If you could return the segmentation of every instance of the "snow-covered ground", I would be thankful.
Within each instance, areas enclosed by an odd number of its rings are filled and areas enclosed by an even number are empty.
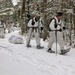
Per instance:
[[[33,48],[29,48],[25,47],[26,43],[26,38],[23,37],[25,36],[22,36],[24,40],[24,44],[12,44],[8,42],[9,37],[12,35],[18,35],[18,31],[14,31],[16,32],[8,33],[6,34],[6,38],[4,39],[0,39],[0,75],[75,75],[75,49],[71,49],[71,51],[65,55],[59,55],[59,52],[56,56],[56,54],[51,54],[45,51],[47,51],[47,41],[45,41],[45,42],[41,40],[42,45],[46,48],[42,49],[39,49],[41,50],[36,49],[36,43],[34,39],[31,41],[32,47]],[[55,43],[53,46],[54,50],[55,48]]]

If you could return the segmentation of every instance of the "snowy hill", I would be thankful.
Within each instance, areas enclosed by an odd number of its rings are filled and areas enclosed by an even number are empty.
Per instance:
[[[42,45],[46,48],[43,49],[39,49],[41,50],[36,49],[36,44],[34,38],[31,42],[32,44],[32,48],[27,48],[25,47],[26,43],[26,38],[25,38],[22,36],[24,40],[24,44],[12,44],[8,42],[9,37],[14,34],[16,35],[20,35],[18,33],[18,31],[13,32],[8,34],[7,32],[6,37],[5,39],[0,39],[0,75],[75,75],[75,49],[71,49],[71,51],[65,55],[53,54],[49,54],[51,53],[46,52],[47,48],[47,43],[46,41],[44,42],[41,40]],[[53,47],[55,50],[55,43]]]

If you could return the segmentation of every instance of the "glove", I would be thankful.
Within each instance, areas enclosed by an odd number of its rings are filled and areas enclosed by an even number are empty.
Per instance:
[[[62,30],[63,29],[59,29],[60,33]]]
[[[54,27],[57,28],[57,24],[55,24]]]
[[[63,27],[63,31],[64,30],[67,28]]]
[[[36,22],[32,21],[32,25],[36,24],[34,23]]]
[[[43,27],[41,27],[41,32],[43,29]]]

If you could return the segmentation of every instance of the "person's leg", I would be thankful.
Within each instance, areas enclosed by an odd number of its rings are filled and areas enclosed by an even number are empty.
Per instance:
[[[58,42],[60,46],[61,50],[61,53],[59,54],[64,54],[70,51],[70,49],[64,49],[65,43],[62,36],[62,32],[60,33],[58,33]]]
[[[3,28],[1,28],[1,38],[3,38]]]
[[[2,30],[2,37],[3,39],[5,37],[5,33],[3,32],[5,32],[3,27]]]
[[[55,33],[54,32],[50,32],[50,36],[48,44],[48,50],[47,51],[51,53],[55,53],[56,52],[51,50],[53,49],[51,49],[53,44],[55,41]]]
[[[40,46],[40,39],[39,34],[40,33],[36,32],[34,34],[37,46]]]
[[[31,47],[30,43],[32,35],[32,28],[30,28],[27,35],[27,40],[26,45],[27,47]]]
[[[39,49],[41,49],[45,47],[41,46],[40,41],[40,36],[38,32],[38,31],[34,33],[36,41],[37,47]]]
[[[64,49],[65,43],[63,39],[63,37],[62,32],[58,32],[57,35],[57,39],[61,49],[62,51]]]
[[[8,33],[10,33],[10,27],[6,28],[8,29]]]
[[[0,27],[0,38],[1,36],[1,31],[2,31]]]

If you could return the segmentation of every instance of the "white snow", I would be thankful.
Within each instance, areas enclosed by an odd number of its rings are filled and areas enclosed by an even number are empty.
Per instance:
[[[18,4],[16,3],[20,1],[21,0],[12,0],[14,6]]]
[[[8,39],[10,43],[17,44],[23,44],[23,38],[19,37],[21,36],[12,35],[12,37],[11,35],[9,39]]]
[[[24,44],[12,44],[8,42],[9,37],[13,35],[13,34],[15,35],[19,35],[18,32],[19,31],[15,31],[11,33],[6,33],[6,35],[5,39],[0,39],[0,75],[75,75],[75,49],[71,49],[71,51],[65,55],[59,55],[59,52],[56,56],[56,54],[51,54],[45,51],[47,51],[47,44],[48,44],[46,40],[45,42],[41,40],[42,45],[46,48],[42,49],[39,49],[41,50],[36,49],[36,43],[34,39],[31,41],[32,47],[33,48],[29,48],[25,47],[26,43],[26,37],[22,36],[22,37],[24,40]],[[55,49],[55,43],[53,46],[53,49]]]

